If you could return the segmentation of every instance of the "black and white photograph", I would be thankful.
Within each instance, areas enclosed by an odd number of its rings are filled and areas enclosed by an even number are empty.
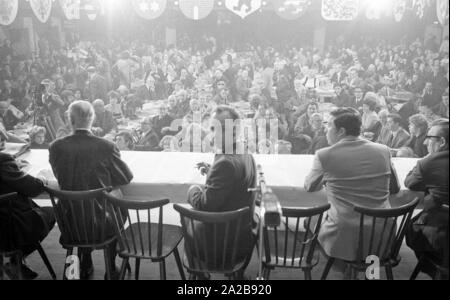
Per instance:
[[[309,280],[432,281],[449,280],[449,0],[0,0],[0,281],[168,281],[169,285],[154,285],[168,296],[207,298],[215,296],[274,296],[287,290],[276,283]]]

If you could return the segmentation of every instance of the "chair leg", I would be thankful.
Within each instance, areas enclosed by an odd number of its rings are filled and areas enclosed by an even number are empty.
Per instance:
[[[195,274],[191,273],[189,273],[189,280],[194,281],[195,281],[197,277],[196,276]]]
[[[55,279],[57,278],[52,266],[45,252],[40,244],[37,247],[37,249],[41,257],[49,272],[53,280],[57,280]]]
[[[135,280],[139,280],[140,266],[140,259],[138,258],[136,258],[135,265]]]
[[[392,267],[390,266],[386,266],[386,272],[387,280],[394,280],[392,269]]]
[[[263,270],[263,274],[264,280],[270,280],[271,269],[270,268],[266,268]]]
[[[411,275],[410,280],[413,281],[411,280],[416,280],[416,279],[418,275],[421,271],[422,267],[422,260],[419,259],[419,260],[412,274]]]
[[[67,251],[64,263],[63,276],[63,280],[67,280],[66,273],[67,268],[67,264],[66,262],[67,258],[73,254],[73,248],[69,248],[68,250],[67,248]]]
[[[119,279],[120,280],[124,280],[125,276],[126,273],[129,266],[129,258],[127,257],[123,259],[122,265],[120,270]]]
[[[185,275],[184,270],[179,253],[178,248],[175,248],[174,253],[175,258],[178,269],[182,280],[184,281],[186,280],[186,276]]]
[[[112,280],[112,271],[111,260],[110,256],[111,256],[108,246],[107,248],[103,249],[104,254],[105,266],[105,275],[106,275],[105,279],[108,280]]]
[[[160,279],[162,280],[166,280],[166,264],[165,260],[164,260],[159,263],[160,265]]]
[[[24,280],[24,278],[22,272],[22,260],[23,258],[22,253],[17,253],[15,256],[17,260],[17,270],[18,280]]]
[[[329,257],[331,258],[329,258],[323,273],[321,279],[322,280],[326,280],[331,269],[331,268],[333,265],[335,261],[335,258]]]
[[[0,281],[3,280],[4,280],[4,258],[3,254],[0,254]]]
[[[307,280],[311,281],[312,279],[311,269],[306,269],[305,271],[304,269],[305,280]]]

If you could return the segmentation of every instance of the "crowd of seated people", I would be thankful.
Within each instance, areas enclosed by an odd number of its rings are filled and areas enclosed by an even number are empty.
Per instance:
[[[300,48],[287,47],[261,49],[250,46],[240,47],[239,52],[213,43],[205,49],[197,48],[178,49],[171,47],[158,49],[139,41],[127,44],[117,42],[101,43],[81,43],[72,49],[48,49],[30,59],[16,56],[10,51],[4,51],[0,68],[0,120],[9,132],[24,123],[46,128],[45,145],[70,133],[66,112],[71,102],[83,99],[93,103],[96,113],[93,129],[95,135],[113,140],[127,130],[133,138],[133,151],[162,151],[160,144],[165,136],[173,136],[178,139],[170,149],[178,152],[191,124],[197,122],[208,134],[209,130],[202,119],[207,119],[216,106],[247,102],[251,112],[237,110],[245,117],[261,120],[277,120],[277,135],[258,136],[265,129],[257,125],[251,153],[259,153],[257,144],[268,138],[273,146],[280,141],[290,143],[291,154],[313,154],[324,146],[323,129],[318,124],[318,117],[310,118],[318,112],[325,123],[328,111],[323,111],[320,98],[310,81],[318,75],[328,75],[336,95],[326,100],[337,107],[352,107],[360,111],[363,117],[362,137],[384,144],[395,150],[406,147],[414,151],[401,151],[415,157],[424,157],[414,134],[410,132],[410,117],[419,114],[423,115],[429,124],[440,118],[448,118],[448,84],[449,68],[448,51],[445,46],[438,50],[430,49],[418,40],[408,43],[403,40],[396,46],[380,40],[364,38],[351,44],[331,43],[322,53],[311,47]],[[161,111],[157,116],[145,115],[142,111],[145,103],[163,99]],[[123,129],[120,125],[128,120],[135,120],[141,124],[141,128]],[[390,99],[397,93],[408,93],[407,102],[399,104]],[[207,152],[210,145],[204,145],[199,151]],[[200,113],[200,120],[193,120],[194,113]],[[183,120],[176,126],[171,123]]]

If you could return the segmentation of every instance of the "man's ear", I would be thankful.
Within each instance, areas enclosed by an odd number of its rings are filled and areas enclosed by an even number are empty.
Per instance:
[[[345,127],[344,129],[343,127],[339,129],[338,132],[338,136],[341,137],[346,136],[346,132]]]

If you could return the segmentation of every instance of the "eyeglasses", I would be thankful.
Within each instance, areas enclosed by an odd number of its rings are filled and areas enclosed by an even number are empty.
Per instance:
[[[426,140],[434,138],[439,139],[443,138],[439,136],[426,136],[425,138]]]

